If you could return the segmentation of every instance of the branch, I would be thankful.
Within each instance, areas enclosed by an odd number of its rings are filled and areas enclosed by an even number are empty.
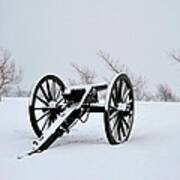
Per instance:
[[[102,50],[99,50],[97,53],[98,56],[101,57],[111,70],[116,73],[120,73],[119,69],[118,68],[117,64],[114,63],[109,54],[105,54]]]
[[[72,79],[69,79],[69,83],[72,85],[77,84],[90,84],[94,83],[96,76],[95,72],[90,70],[88,67],[83,67],[83,68],[76,64],[72,64],[74,63],[71,64],[74,70],[75,70],[79,77],[79,81],[76,81]]]

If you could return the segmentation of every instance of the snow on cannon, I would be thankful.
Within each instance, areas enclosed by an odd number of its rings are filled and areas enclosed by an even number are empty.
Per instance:
[[[41,152],[49,148],[49,146],[53,144],[56,139],[62,137],[62,134],[69,133],[72,127],[79,121],[84,123],[87,121],[89,113],[104,113],[104,120],[105,132],[109,143],[113,145],[123,143],[128,140],[131,132],[134,118],[134,101],[133,88],[131,82],[126,74],[118,74],[112,81],[109,86],[106,84],[94,84],[90,85],[66,87],[64,83],[57,76],[53,75],[46,75],[37,83],[32,92],[30,100],[29,109],[30,121],[33,129],[38,138],[33,142],[34,148],[28,153],[25,155],[30,155]],[[107,91],[106,95],[106,99],[104,104],[100,103],[99,93],[104,90]],[[23,157],[22,155],[19,159]]]

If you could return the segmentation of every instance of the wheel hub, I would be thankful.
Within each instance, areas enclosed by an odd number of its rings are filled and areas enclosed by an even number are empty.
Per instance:
[[[53,100],[49,102],[49,108],[51,109],[50,112],[50,117],[49,117],[52,121],[57,118],[58,111],[57,108],[57,102],[54,100]]]
[[[126,111],[127,106],[126,103],[119,103],[117,108],[119,112],[120,111]]]
[[[57,102],[53,100],[49,102],[49,107],[52,108],[56,108],[56,106]]]

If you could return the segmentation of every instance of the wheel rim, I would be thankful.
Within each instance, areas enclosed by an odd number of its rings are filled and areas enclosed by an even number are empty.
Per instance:
[[[31,96],[29,109],[30,113],[30,120],[34,131],[39,138],[52,124],[57,118],[60,113],[60,104],[64,102],[64,100],[62,94],[65,90],[65,86],[63,82],[57,77],[53,75],[47,75],[40,80],[35,87],[34,91],[32,92],[32,96]]]
[[[129,137],[131,132],[134,119],[134,100],[133,89],[130,81],[126,74],[121,74],[116,76],[109,87],[109,89],[106,102],[105,111],[105,126],[106,134],[108,139],[111,144],[117,144],[122,143],[128,140]]]

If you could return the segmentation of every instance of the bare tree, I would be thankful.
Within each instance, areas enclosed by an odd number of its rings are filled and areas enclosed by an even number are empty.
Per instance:
[[[161,84],[157,86],[156,100],[160,101],[171,102],[176,102],[180,101],[180,100],[175,94],[170,87],[166,84]]]
[[[101,50],[100,49],[97,53],[98,56],[102,58],[102,59],[106,64],[110,71],[111,71],[115,73],[119,73],[124,71],[125,70],[125,66],[124,65],[120,65],[117,61],[115,62],[110,55],[111,54],[106,53]]]
[[[129,69],[129,68],[124,65],[122,65],[117,61],[113,60],[113,59],[109,54],[104,52],[100,50],[99,50],[97,54],[105,63],[111,72],[114,74],[123,72],[127,74],[130,78],[132,82],[134,89],[135,96],[136,100],[143,100],[150,101],[152,99],[152,95],[150,93],[146,91],[147,89],[147,83],[145,79],[141,76],[139,75],[137,76],[132,73]]]
[[[87,66],[81,67],[80,66],[76,64],[72,64],[72,66],[73,70],[77,73],[78,77],[78,80],[70,79],[69,80],[70,85],[85,84],[93,84],[95,81],[96,75],[94,71],[90,70]]]
[[[0,49],[0,96],[5,95],[7,94],[12,85],[18,84],[21,80],[22,75],[22,71],[16,67],[16,66],[13,59],[12,59],[11,55],[8,50],[2,49]]]

